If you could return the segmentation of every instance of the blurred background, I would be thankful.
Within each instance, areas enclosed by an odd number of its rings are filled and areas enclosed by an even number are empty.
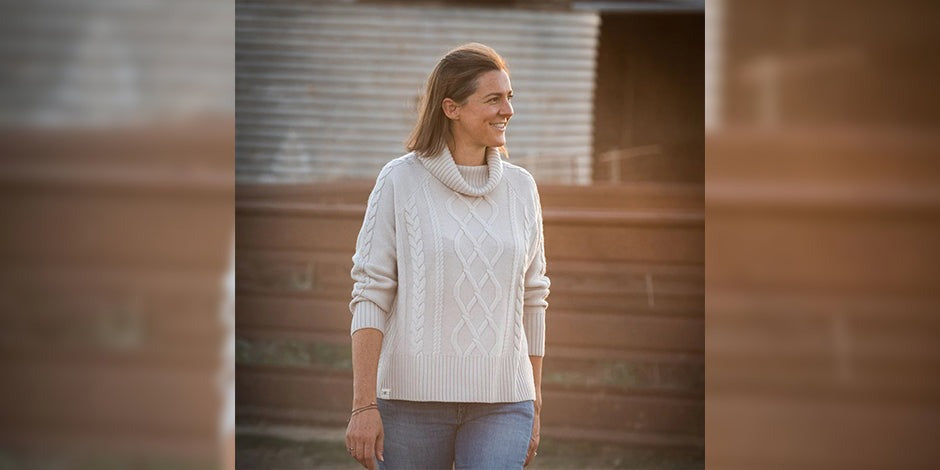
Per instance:
[[[705,160],[706,410],[706,465],[718,469],[816,469],[937,468],[940,454],[935,437],[940,429],[940,226],[940,104],[935,78],[940,67],[937,2],[911,1],[708,1],[706,9],[705,78],[706,156]]]
[[[510,62],[517,99],[509,142],[513,160],[536,174],[543,196],[553,289],[545,386],[545,436],[536,466],[560,468],[702,468],[702,455],[710,468],[935,468],[940,404],[939,194],[937,56],[938,10],[932,1],[668,1],[352,2],[41,1],[0,3],[0,149],[0,273],[0,468],[233,468],[233,352],[238,352],[239,466],[246,468],[352,467],[340,443],[350,388],[347,329],[348,264],[369,186],[382,162],[400,155],[422,81],[439,56],[462,41],[479,40],[495,46]],[[238,347],[234,343],[233,191],[238,176]],[[237,87],[239,116],[237,146],[234,117]],[[704,64],[696,56],[704,38]]]
[[[237,430],[239,468],[357,468],[342,444],[352,393],[349,317],[351,259],[369,193],[382,166],[402,154],[427,76],[447,50],[474,40],[493,47],[507,60],[512,76],[515,112],[507,137],[510,161],[528,169],[538,180],[543,207],[548,273],[552,279],[543,384],[542,444],[533,468],[702,468],[704,464],[704,61],[704,2],[697,1],[602,2],[552,1],[470,2],[424,1],[240,1],[236,3]]]
[[[226,1],[42,1],[1,3],[0,48],[0,224],[0,469],[230,468],[234,467],[234,213],[234,56],[234,9]]]

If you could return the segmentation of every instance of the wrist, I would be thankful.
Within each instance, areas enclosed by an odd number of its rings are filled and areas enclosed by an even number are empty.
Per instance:
[[[368,405],[377,403],[376,399],[374,396],[370,398],[354,398],[352,405],[352,409],[360,408]]]
[[[356,415],[369,412],[373,410],[378,410],[377,404],[375,402],[359,407],[355,408],[350,412],[349,421],[351,421]]]

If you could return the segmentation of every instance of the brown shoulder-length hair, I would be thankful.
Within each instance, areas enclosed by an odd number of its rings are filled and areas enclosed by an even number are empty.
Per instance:
[[[502,70],[509,74],[508,67],[500,55],[490,47],[479,43],[469,43],[451,50],[439,62],[428,78],[425,92],[420,102],[418,120],[406,143],[407,149],[425,157],[437,156],[442,152],[447,141],[451,139],[450,121],[443,112],[442,103],[445,98],[449,98],[461,104],[476,91],[478,77],[485,72]],[[508,156],[506,149],[501,146],[500,151],[504,156]]]

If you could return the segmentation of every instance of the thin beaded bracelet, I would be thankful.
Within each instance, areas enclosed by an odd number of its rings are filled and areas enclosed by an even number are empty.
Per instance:
[[[373,402],[369,404],[359,408],[357,408],[351,411],[350,417],[354,416],[359,413],[363,412],[370,409],[377,409],[377,403]]]

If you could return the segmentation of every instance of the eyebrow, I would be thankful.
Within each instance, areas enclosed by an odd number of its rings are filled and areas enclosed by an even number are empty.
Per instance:
[[[485,96],[484,97],[484,98],[488,98],[495,95],[496,96],[502,96],[502,93],[494,92],[495,93],[491,93]],[[506,94],[511,95],[514,93],[511,90]]]

